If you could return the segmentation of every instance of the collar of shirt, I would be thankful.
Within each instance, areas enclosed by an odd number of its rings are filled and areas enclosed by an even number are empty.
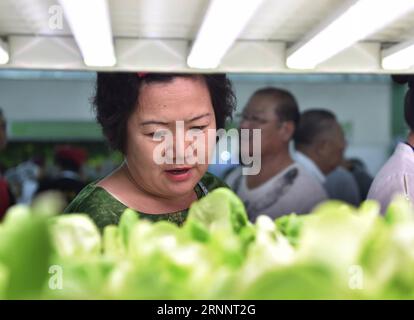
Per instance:
[[[409,162],[409,163],[414,164],[414,160],[413,153],[414,148],[410,145],[406,143],[402,142],[399,142],[395,148],[394,154],[392,154],[398,158],[405,159]]]
[[[314,161],[312,160],[307,156],[301,152],[300,151],[296,151],[293,155],[294,160],[298,163],[303,167],[304,167],[307,172],[313,176],[317,178],[317,179],[321,184],[325,184],[326,178]]]
[[[414,151],[414,147],[409,144],[408,142],[405,142],[403,143],[411,149],[411,151]],[[403,150],[401,146],[401,149],[398,145],[397,148],[398,149],[399,147],[402,151]],[[405,147],[404,149],[406,149]]]

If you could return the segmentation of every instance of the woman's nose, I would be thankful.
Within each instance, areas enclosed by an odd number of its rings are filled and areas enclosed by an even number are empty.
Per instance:
[[[174,137],[173,149],[172,152],[174,159],[175,162],[180,163],[184,163],[186,155],[187,155],[188,151],[191,146],[193,142],[185,139],[177,139],[177,137]]]

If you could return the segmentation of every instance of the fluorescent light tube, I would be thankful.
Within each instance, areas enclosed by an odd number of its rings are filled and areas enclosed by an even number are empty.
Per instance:
[[[7,44],[0,40],[0,64],[7,64],[9,60],[10,57],[9,56]]]
[[[406,13],[414,9],[414,1],[410,0],[355,0],[348,3],[344,10],[324,24],[302,41],[288,50],[287,67],[294,69],[310,69],[314,68],[319,64],[377,31]]]
[[[390,70],[400,70],[409,69],[414,66],[414,39],[409,41],[401,43],[387,49],[383,50],[382,58],[382,68]]]
[[[210,4],[192,48],[187,60],[188,66],[192,68],[209,69],[213,69],[219,66],[221,60],[243,30],[258,8],[264,0],[212,0]]]
[[[93,67],[100,67],[115,66],[116,60],[114,49],[108,4],[106,0],[58,0],[63,8],[63,11],[82,54],[85,65]]]

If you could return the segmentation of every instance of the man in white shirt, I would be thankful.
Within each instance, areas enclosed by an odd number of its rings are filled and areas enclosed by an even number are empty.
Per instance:
[[[256,175],[243,176],[241,167],[234,169],[227,177],[226,182],[241,198],[244,202],[250,218],[253,222],[261,213],[276,218],[294,212],[298,214],[308,213],[318,204],[327,198],[326,192],[317,180],[293,160],[289,152],[289,143],[293,135],[300,116],[296,100],[289,91],[271,87],[258,90],[251,97],[241,116],[240,129],[261,129],[261,171]],[[251,137],[247,144],[242,142],[241,153],[251,155],[253,141]]]
[[[414,152],[410,144],[414,145],[414,136],[411,132],[409,139],[408,138],[410,145],[403,143],[398,144],[393,154],[383,167],[381,169],[375,178],[368,193],[368,199],[377,200],[381,206],[381,211],[383,214],[386,210],[393,197],[399,194],[403,195],[413,203],[414,197]]]
[[[312,109],[302,113],[299,125],[296,131],[294,139],[296,151],[294,155],[295,160],[299,163],[324,186],[330,199],[335,199],[344,201],[354,205],[358,205],[360,201],[358,186],[352,174],[345,169],[339,166],[342,161],[346,144],[343,131],[334,114],[328,110],[320,109]]]
[[[408,137],[406,142],[398,144],[393,154],[376,176],[372,184],[368,194],[369,199],[377,200],[381,206],[381,212],[384,213],[395,195],[401,194],[405,196],[410,202],[414,204],[414,120],[414,75],[393,76],[394,81],[403,84],[408,83],[409,87],[405,97],[405,104],[404,108],[405,120],[410,130]]]

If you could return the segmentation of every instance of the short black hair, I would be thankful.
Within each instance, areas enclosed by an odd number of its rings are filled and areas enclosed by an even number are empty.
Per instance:
[[[275,111],[279,119],[283,122],[288,121],[292,121],[296,128],[299,122],[300,118],[300,114],[298,104],[293,94],[286,90],[274,87],[267,87],[258,90],[254,92],[253,96],[260,95],[268,95],[272,97],[276,102],[277,100]]]
[[[400,84],[408,84],[408,90],[406,93],[405,97],[404,114],[405,120],[411,131],[414,131],[414,75],[393,75],[392,78],[394,81]]]
[[[103,133],[112,149],[120,151],[125,154],[126,150],[127,128],[127,122],[130,116],[136,107],[139,95],[139,89],[143,83],[166,83],[170,82],[177,77],[183,77],[200,78],[204,80],[207,86],[211,99],[215,115],[217,129],[224,128],[227,119],[232,117],[232,113],[236,105],[236,98],[231,83],[225,74],[196,74],[174,73],[148,73],[140,74],[133,72],[116,72],[112,73],[98,72],[97,75],[95,94],[93,100],[97,121],[101,125]]]
[[[333,125],[336,121],[335,115],[330,111],[323,109],[312,109],[306,111],[302,113],[297,129],[294,135],[294,141],[296,147],[301,146],[311,145],[320,135],[332,129]]]

